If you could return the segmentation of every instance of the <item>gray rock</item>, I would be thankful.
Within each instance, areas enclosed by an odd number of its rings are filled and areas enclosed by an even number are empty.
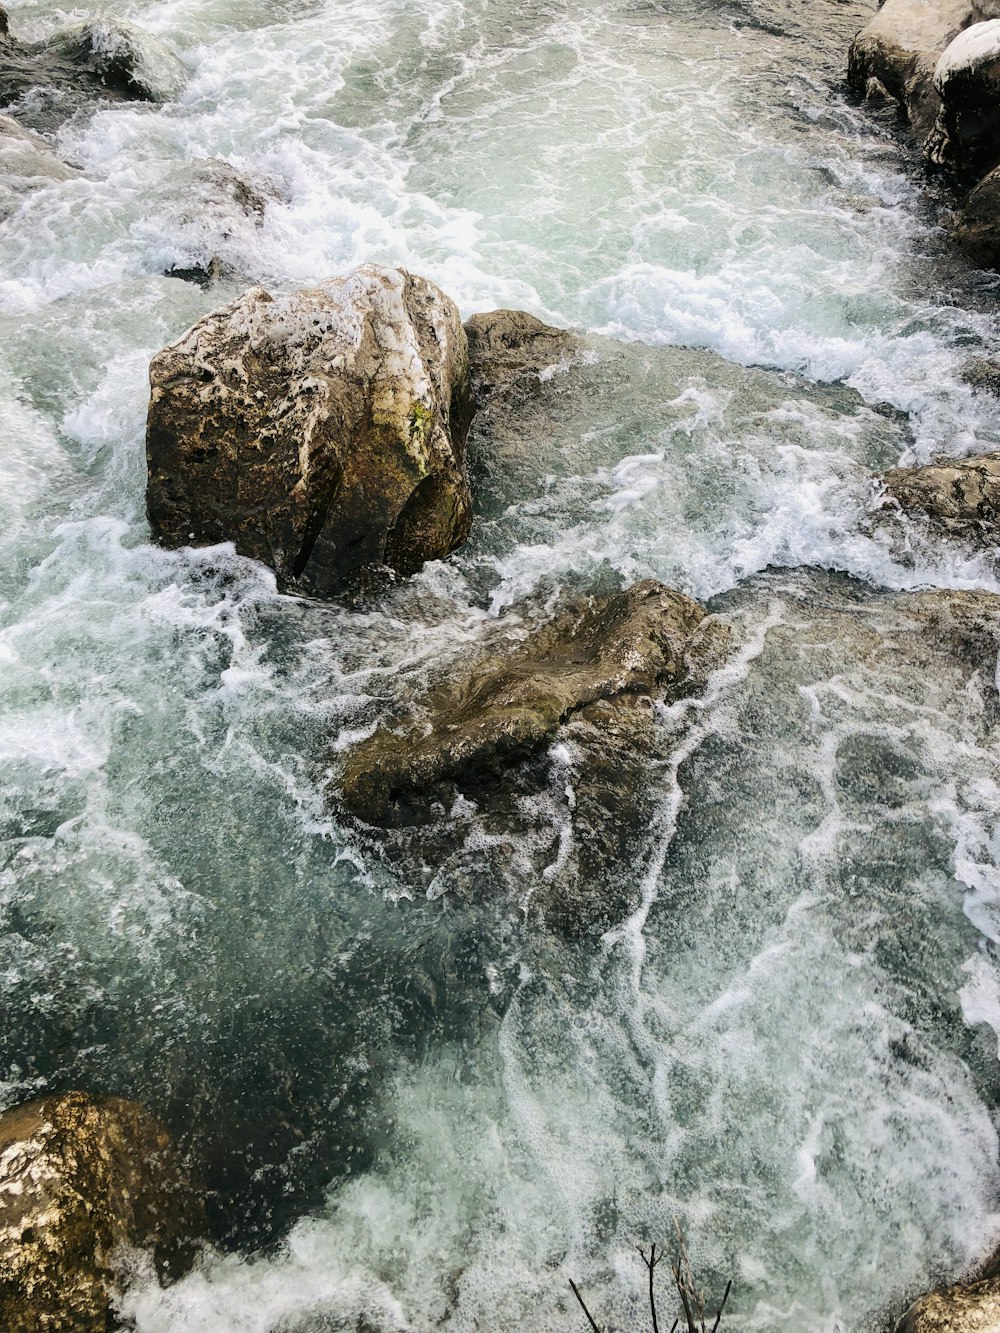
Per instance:
[[[103,1333],[115,1325],[109,1308],[124,1247],[152,1250],[158,1274],[177,1277],[193,1258],[193,1244],[204,1225],[201,1207],[180,1166],[167,1130],[138,1103],[72,1091],[19,1106],[0,1114],[0,1322],[6,1333]]]
[[[517,901],[532,885],[532,910],[565,936],[574,937],[609,928],[638,906],[636,878],[623,873],[655,821],[658,796],[649,767],[668,758],[673,739],[660,725],[655,704],[700,690],[709,671],[732,650],[729,630],[707,619],[698,603],[651,580],[617,594],[575,600],[552,620],[528,631],[518,615],[513,637],[503,624],[475,661],[415,703],[410,718],[379,730],[348,753],[341,777],[341,801],[381,854],[425,879],[430,866],[436,887],[463,895],[503,889]]]
[[[906,1314],[897,1327],[897,1333],[1000,1333],[1000,1279],[992,1278],[969,1285],[957,1285],[921,1298]]]
[[[25,195],[52,183],[76,178],[81,174],[60,159],[40,137],[22,129],[12,118],[0,114],[0,220],[6,217],[14,210]]]
[[[203,320],[154,358],[150,370],[152,393],[147,425],[148,513],[155,535],[168,547],[233,541],[239,551],[274,568],[282,584],[329,596],[375,565],[411,574],[426,560],[442,557],[466,540],[471,522],[471,501],[465,467],[465,443],[471,416],[467,342],[455,304],[432,284],[403,270],[369,265],[306,290],[276,297],[257,287]]]
[[[622,696],[647,695],[683,679],[685,647],[705,615],[697,603],[650,580],[636,584],[626,592],[574,606],[517,648],[478,663],[457,682],[448,684],[418,704],[419,720],[401,732],[383,729],[351,751],[341,783],[344,800],[353,813],[373,824],[425,823],[434,804],[451,803],[455,792],[471,793],[502,777],[507,770],[535,752],[573,716],[590,705]]]
[[[134,100],[167,101],[177,96],[187,80],[187,69],[167,45],[138,26],[117,18],[100,18],[68,29],[43,42],[26,45],[4,30],[0,35],[0,107],[16,106],[18,120],[37,130],[51,131],[80,108],[110,100]]]
[[[996,543],[1000,518],[1000,452],[965,459],[920,466],[891,469],[882,478],[886,498],[905,512],[922,514],[946,532],[989,544]]]
[[[934,85],[934,76],[939,58],[949,44],[973,19],[971,0],[886,0],[869,24],[859,33],[850,47],[848,69],[848,84],[857,96],[888,93],[900,106],[916,136],[923,142],[933,130],[940,111],[940,97]]]
[[[962,378],[975,390],[994,394],[1000,397],[1000,360],[976,357],[969,360],[962,369]]]
[[[972,24],[954,38],[942,54],[935,70],[934,85],[942,104],[935,130],[928,142],[927,152],[933,162],[953,169],[961,178],[974,181],[1000,163],[1000,19]]]

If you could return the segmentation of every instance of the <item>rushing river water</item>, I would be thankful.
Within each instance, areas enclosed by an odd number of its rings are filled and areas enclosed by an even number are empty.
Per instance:
[[[973,627],[934,637],[926,589],[1000,590],[995,561],[868,518],[871,473],[894,462],[1000,447],[1000,409],[961,380],[964,361],[999,344],[995,280],[968,270],[936,226],[939,203],[887,126],[845,102],[840,82],[849,40],[871,12],[856,0],[167,0],[116,8],[172,42],[192,71],[178,104],[117,106],[67,123],[57,145],[86,175],[36,192],[0,228],[0,978],[4,1103],[71,1086],[140,1097],[167,1119],[206,1187],[215,1247],[190,1277],[165,1292],[140,1271],[122,1310],[141,1333],[580,1329],[570,1276],[614,1327],[640,1327],[643,1273],[633,1246],[669,1239],[677,1217],[711,1298],[735,1281],[725,1326],[741,1333],[875,1331],[921,1289],[981,1258],[998,1238],[1000,758],[996,742],[996,612],[971,601]],[[599,336],[593,358],[549,382],[552,409],[534,437],[472,441],[480,519],[466,550],[362,606],[313,605],[278,595],[268,572],[221,549],[168,553],[151,546],[144,516],[146,368],[153,352],[250,282],[294,287],[365,261],[400,263],[437,281],[467,313],[510,304]],[[340,751],[524,604],[650,575],[708,602],[733,629],[733,652],[702,695],[662,711],[667,744],[649,763],[650,825],[641,857],[607,872],[636,911],[608,934],[567,940],[538,920],[531,870],[510,885],[396,867],[340,825],[324,793]],[[219,156],[274,190],[262,224],[199,199],[190,163]],[[11,0],[12,28],[43,37],[82,11],[48,0]],[[162,273],[215,256],[237,273],[207,291]],[[559,841],[559,772],[542,815]]]

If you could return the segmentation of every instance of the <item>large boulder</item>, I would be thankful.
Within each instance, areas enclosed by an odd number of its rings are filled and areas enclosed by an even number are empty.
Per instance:
[[[341,782],[344,801],[352,812],[373,825],[425,823],[436,807],[447,808],[458,793],[471,794],[502,778],[507,770],[539,749],[576,713],[598,701],[654,693],[659,687],[679,682],[685,674],[685,648],[704,616],[700,605],[654,581],[644,581],[622,593],[577,604],[532,635],[527,642],[483,662],[441,687],[418,705],[418,717],[400,731],[384,727],[350,752]]]
[[[970,0],[886,0],[878,12],[854,40],[849,51],[848,84],[857,96],[888,95],[899,104],[916,136],[922,141],[933,131],[940,111],[940,98],[934,86],[934,77],[939,58],[949,44],[975,18]]]
[[[138,1103],[72,1091],[19,1106],[0,1114],[0,1324],[7,1333],[103,1333],[115,1326],[110,1308],[125,1250],[138,1248],[152,1252],[158,1275],[177,1276],[190,1261],[202,1221],[200,1206],[182,1170],[166,1129]]]
[[[952,168],[961,177],[973,182],[1000,163],[1000,18],[972,24],[954,38],[943,52],[934,72],[934,87],[942,103],[936,128],[928,144],[928,154],[935,163]]]
[[[0,20],[0,107],[16,106],[17,118],[36,130],[51,131],[82,106],[109,100],[141,100],[164,102],[177,98],[185,83],[188,71],[176,54],[160,39],[136,25],[121,19],[104,17],[73,26],[40,43],[23,43],[9,34],[5,16]]]
[[[991,544],[996,543],[1000,521],[1000,452],[954,461],[947,461],[928,465],[890,469],[882,479],[885,502],[897,506],[905,512],[922,514],[948,533]]]
[[[989,173],[970,193],[964,203],[955,228],[955,237],[962,248],[973,262],[983,268],[1000,268],[1000,166]]]
[[[23,129],[10,117],[0,114],[0,221],[12,213],[25,195],[52,183],[76,178],[81,174],[61,160],[40,137]]]
[[[149,520],[158,539],[170,547],[232,541],[241,553],[272,566],[282,584],[324,596],[340,590],[367,568],[384,565],[406,575],[464,542],[471,526],[471,501],[465,467],[465,445],[471,414],[467,342],[455,304],[430,282],[401,270],[368,265],[316,287],[277,297],[258,287],[201,321],[152,360],[147,436]]]
[[[1000,1279],[992,1278],[966,1286],[958,1285],[926,1295],[914,1304],[897,1326],[897,1333],[1000,1333]]]

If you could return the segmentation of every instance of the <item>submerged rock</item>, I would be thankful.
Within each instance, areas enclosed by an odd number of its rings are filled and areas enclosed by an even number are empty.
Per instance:
[[[422,701],[420,720],[402,732],[383,729],[352,751],[345,768],[342,785],[344,800],[353,812],[372,824],[420,823],[429,818],[434,804],[450,805],[458,791],[467,794],[503,776],[505,771],[541,747],[572,715],[588,705],[624,695],[652,694],[658,687],[683,680],[685,647],[704,615],[698,603],[651,580],[636,584],[625,592],[571,608],[514,652],[478,664],[474,670]]]
[[[118,18],[104,17],[66,29],[46,41],[32,44],[22,43],[10,35],[4,22],[0,36],[0,107],[16,104],[18,119],[35,129],[51,130],[80,107],[101,100],[145,100],[163,103],[178,96],[187,79],[187,68],[165,43],[136,25]]]
[[[170,191],[160,216],[177,252],[177,260],[166,272],[166,276],[177,277],[208,288],[214,280],[239,272],[238,255],[252,246],[264,220],[268,204],[280,199],[277,189],[267,180],[249,177],[224,160],[209,158],[185,162],[169,173],[165,181]]]
[[[1000,163],[1000,18],[972,24],[953,39],[943,53],[935,69],[934,86],[942,104],[935,130],[928,144],[928,153],[932,161],[952,168],[967,180],[976,180]]]
[[[854,40],[849,50],[848,83],[857,96],[878,95],[882,90],[900,105],[918,139],[924,140],[931,133],[942,105],[934,81],[939,58],[949,44],[975,17],[970,0],[886,0],[878,12]]]
[[[906,513],[921,513],[947,532],[992,544],[997,540],[1000,517],[1000,452],[965,459],[889,470],[882,479],[886,496]]]
[[[958,1285],[922,1297],[907,1313],[899,1323],[896,1333],[1000,1333],[1000,1278],[991,1278],[967,1286]]]
[[[158,1276],[178,1276],[189,1263],[202,1222],[200,1207],[182,1171],[166,1129],[138,1103],[74,1092],[46,1097],[0,1114],[0,1322],[6,1333],[56,1333],[105,1333],[114,1323],[109,1309],[124,1248],[152,1250]]]
[[[81,174],[61,160],[40,137],[21,128],[16,121],[7,116],[0,115],[0,221],[16,208],[23,196],[52,183],[76,178]]]
[[[401,270],[368,265],[316,287],[277,297],[258,287],[201,321],[153,360],[150,370],[152,393],[147,425],[148,513],[156,537],[169,547],[233,541],[239,551],[274,568],[282,584],[329,596],[368,568],[383,565],[406,575],[464,542],[471,524],[471,501],[465,467],[465,443],[471,416],[467,342],[455,304],[430,282]]]
[[[649,579],[617,594],[579,600],[525,638],[496,642],[470,667],[417,702],[414,717],[397,728],[383,727],[348,753],[341,780],[342,801],[356,819],[386,831],[378,839],[394,863],[434,864],[436,886],[464,890],[483,883],[503,884],[519,897],[531,885],[532,906],[566,935],[607,928],[635,908],[635,880],[617,873],[653,823],[657,795],[649,779],[650,762],[663,761],[670,739],[658,732],[656,704],[699,688],[711,657],[729,649],[729,636],[714,637],[698,603]]]

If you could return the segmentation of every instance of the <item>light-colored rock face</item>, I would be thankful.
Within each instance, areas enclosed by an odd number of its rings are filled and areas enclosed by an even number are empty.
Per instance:
[[[468,535],[472,512],[463,452],[470,416],[467,339],[455,304],[431,283],[401,270],[369,265],[310,289],[276,297],[258,287],[203,320],[153,360],[147,436],[148,513],[156,535],[169,546],[233,541],[238,550],[271,566],[282,580],[323,596],[337,591],[364,568],[383,564],[405,574],[457,547]]]
[[[67,1093],[14,1108],[0,1115],[0,1326],[7,1333],[103,1333],[112,1325],[108,1306],[123,1246],[153,1250],[158,1272],[176,1274],[190,1257],[192,1240],[201,1225],[201,1211],[184,1179],[165,1128],[138,1104],[118,1098]]]
[[[948,101],[949,87],[956,79],[975,79],[992,72],[994,66],[1000,63],[1000,18],[973,24],[955,37],[942,54],[935,71],[935,86],[944,100]]]
[[[946,531],[992,544],[996,542],[1000,526],[1000,454],[989,454],[958,461],[889,470],[883,479],[886,495],[904,511],[922,513]]]
[[[24,130],[10,117],[0,115],[0,219],[9,215],[17,206],[22,197],[53,182],[65,181],[77,177],[80,173],[65,163],[52,152],[41,138]]]
[[[899,1324],[897,1333],[1000,1333],[1000,1279],[991,1279],[967,1286],[956,1286],[924,1297],[914,1305]]]
[[[849,53],[848,82],[857,95],[888,93],[904,111],[914,133],[922,141],[932,132],[941,104],[933,85],[933,74],[940,55],[956,36],[974,17],[970,0],[887,0],[872,20],[855,38]]]

